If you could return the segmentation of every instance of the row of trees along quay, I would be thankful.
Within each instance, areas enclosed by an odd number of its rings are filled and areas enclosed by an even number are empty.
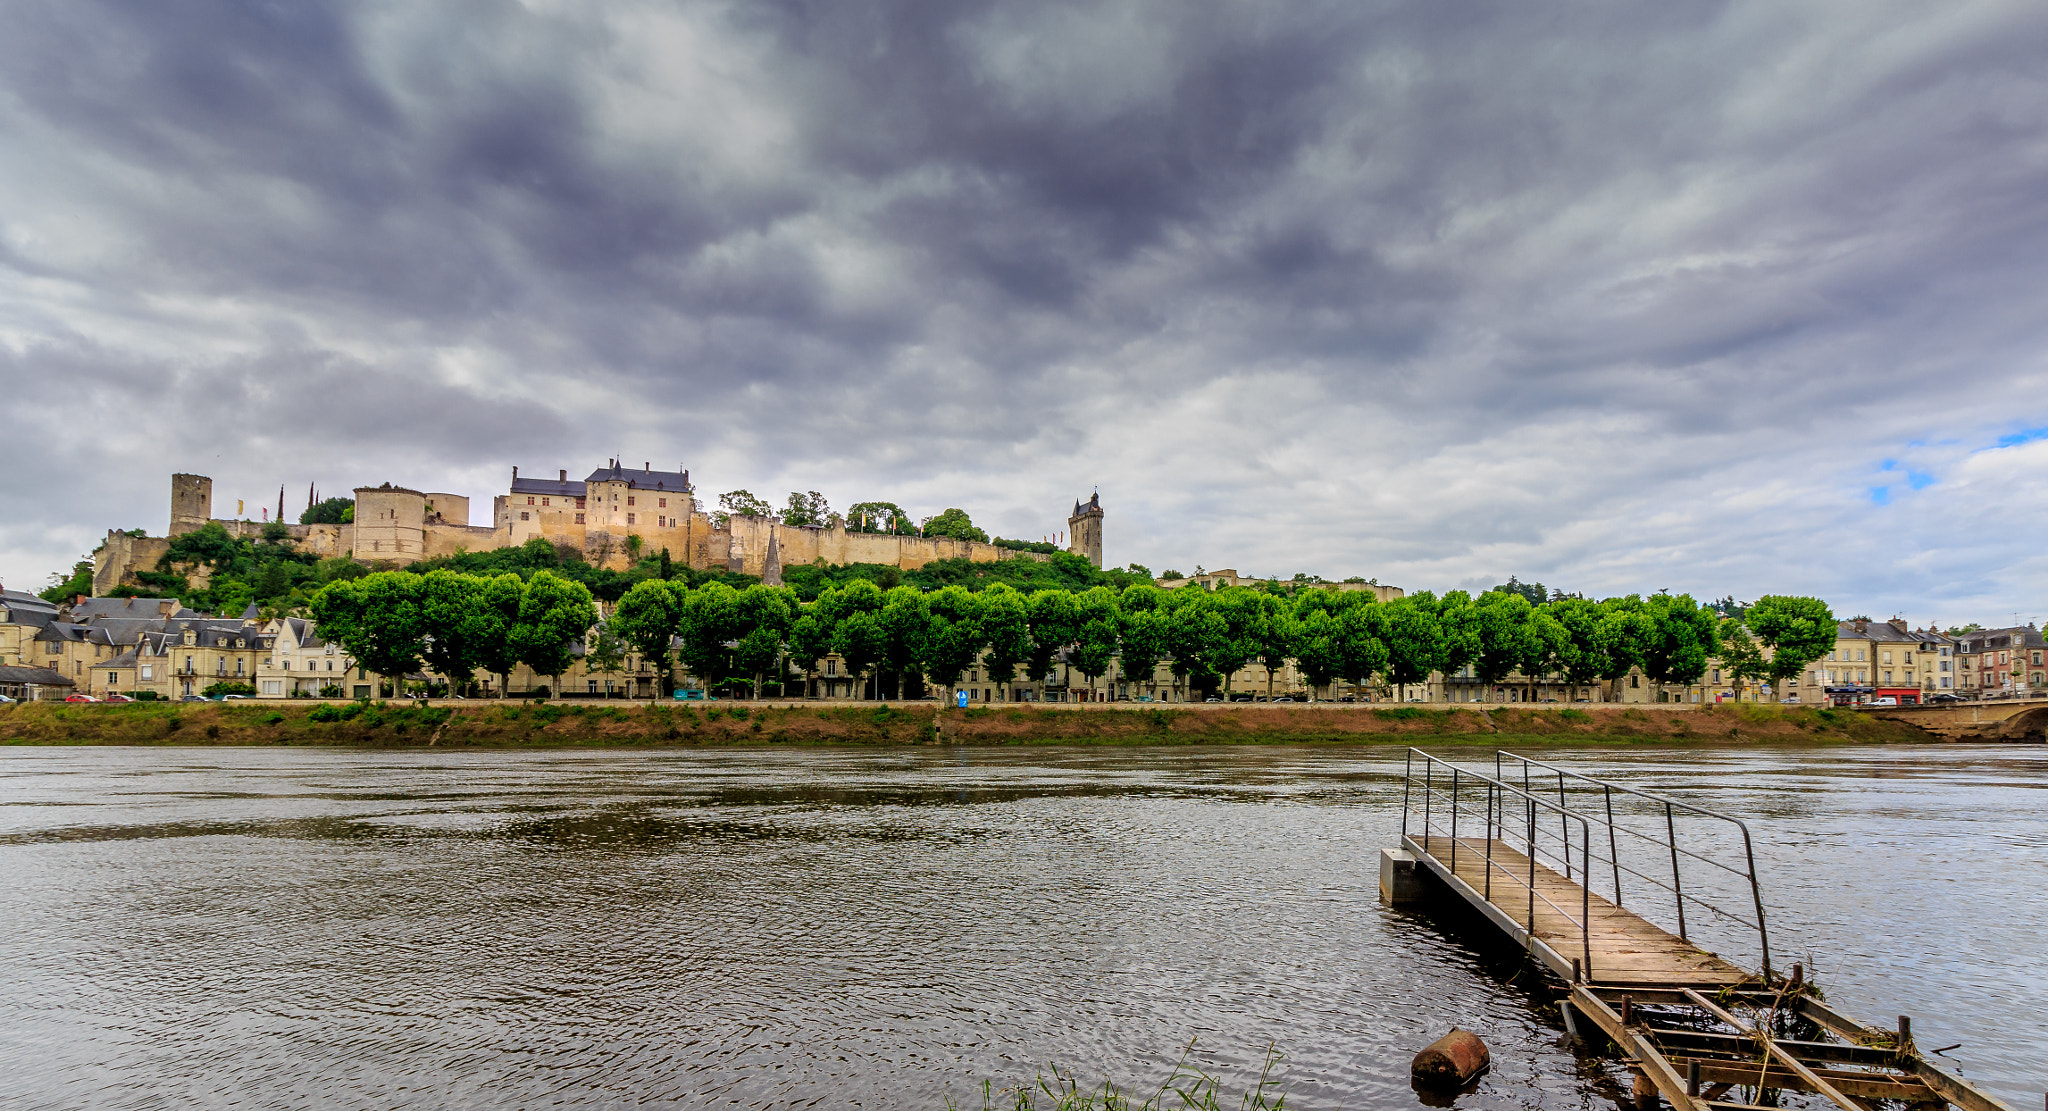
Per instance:
[[[1515,589],[1416,594],[1381,603],[1371,593],[1274,586],[1160,589],[1149,581],[1021,590],[1007,582],[888,585],[862,575],[801,588],[683,577],[645,577],[624,590],[605,619],[587,585],[552,571],[479,575],[441,567],[427,572],[389,571],[334,581],[318,590],[309,609],[324,636],[344,647],[360,666],[388,677],[429,670],[461,689],[479,673],[498,675],[500,692],[517,664],[559,682],[581,645],[593,672],[618,671],[631,651],[654,666],[662,695],[672,692],[678,665],[708,688],[747,688],[755,696],[799,673],[808,686],[822,660],[835,656],[850,679],[902,699],[909,679],[953,692],[970,668],[986,670],[1008,699],[1018,678],[1043,683],[1063,666],[1087,679],[1090,691],[1114,669],[1127,680],[1148,681],[1164,666],[1181,698],[1191,689],[1229,693],[1235,674],[1262,666],[1270,695],[1274,676],[1291,661],[1315,695],[1337,680],[1399,694],[1437,673],[1469,673],[1490,689],[1517,674],[1532,687],[1553,677],[1577,685],[1616,682],[1637,669],[1654,684],[1698,682],[1712,659],[1738,680],[1790,680],[1834,646],[1836,623],[1826,603],[1811,597],[1765,596],[1732,619],[1684,594],[1535,600]]]

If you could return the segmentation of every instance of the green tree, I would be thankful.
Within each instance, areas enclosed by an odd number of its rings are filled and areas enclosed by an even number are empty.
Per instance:
[[[422,658],[431,670],[447,678],[452,686],[467,684],[481,665],[485,641],[498,631],[483,598],[489,581],[447,570],[434,570],[420,577],[419,599],[422,637]]]
[[[774,515],[771,505],[743,489],[723,493],[719,499],[719,510],[712,515],[715,523],[724,528],[733,516],[769,517]]]
[[[756,583],[738,592],[734,602],[734,620],[738,635],[733,650],[733,664],[739,673],[751,677],[753,698],[761,699],[764,676],[773,667],[780,673],[790,627],[797,611],[795,595],[788,589]]]
[[[1166,653],[1171,671],[1184,699],[1191,698],[1190,688],[1197,677],[1217,671],[1210,659],[1229,633],[1228,625],[1214,604],[1214,594],[1198,586],[1190,585],[1167,592],[1164,613]]]
[[[1031,608],[1029,598],[1005,584],[997,583],[981,593],[983,635],[986,643],[985,663],[992,681],[998,683],[1004,691],[1004,700],[1011,700],[1017,669],[1032,657]]]
[[[918,656],[918,663],[929,681],[946,688],[948,703],[952,702],[961,677],[975,662],[986,642],[982,627],[982,596],[959,586],[947,586],[925,596],[930,624]]]
[[[1148,583],[1127,586],[1118,597],[1118,671],[1123,681],[1151,684],[1159,663],[1168,653],[1163,603],[1165,592]]]
[[[348,498],[335,497],[326,499],[308,507],[300,517],[300,524],[340,524],[353,522],[353,500]]]
[[[1728,620],[1722,622],[1717,631],[1721,669],[1735,683],[1738,701],[1750,681],[1762,679],[1769,674],[1769,664],[1761,647],[1751,633],[1740,621]],[[1714,613],[1722,612],[1709,606]]]
[[[610,622],[601,621],[587,633],[584,658],[586,673],[611,673],[621,671],[625,665],[628,646],[627,641],[611,628]]]
[[[914,587],[900,586],[886,592],[884,603],[878,617],[882,639],[881,664],[895,676],[895,697],[900,702],[904,696],[904,675],[918,669],[927,649],[927,643],[934,633],[934,620],[924,594]]]
[[[483,578],[476,599],[476,667],[498,677],[498,691],[501,698],[508,694],[510,674],[520,660],[512,639],[525,593],[525,582],[516,574],[508,573]]]
[[[661,579],[638,582],[619,601],[609,625],[645,659],[656,666],[658,690],[661,697],[668,698],[673,690],[672,646],[682,627],[688,587]]]
[[[1263,612],[1253,632],[1258,647],[1255,657],[1267,672],[1267,700],[1273,699],[1276,675],[1296,653],[1299,631],[1292,609],[1282,597],[1266,595],[1257,599]]]
[[[787,504],[781,516],[784,524],[792,527],[817,525],[821,526],[828,523],[832,511],[824,495],[817,491],[791,492],[788,496]]]
[[[810,696],[811,684],[820,660],[830,652],[833,633],[829,607],[825,602],[825,595],[836,593],[836,588],[827,590],[811,603],[799,603],[787,639],[787,649],[790,656],[797,661],[804,676],[806,697]]]
[[[1268,597],[1259,591],[1240,587],[1226,587],[1211,594],[1213,611],[1223,621],[1224,633],[1210,648],[1205,661],[1222,677],[1226,698],[1231,692],[1235,674],[1259,656],[1266,637],[1270,614]]]
[[[1782,682],[1796,677],[1835,647],[1838,624],[1828,605],[1816,597],[1768,595],[1757,599],[1748,612],[1748,624],[1763,644],[1771,649],[1768,675],[1773,680],[1775,696],[1782,697]]]
[[[1366,597],[1359,602],[1336,611],[1338,677],[1357,685],[1369,684],[1375,674],[1384,674],[1389,667],[1391,652],[1383,635],[1386,624],[1377,612],[1382,608],[1373,598]]]
[[[1543,583],[1538,582],[1526,583],[1521,582],[1512,574],[1507,582],[1491,588],[1487,593],[1512,593],[1521,595],[1534,607],[1542,606],[1549,598]]]
[[[1718,616],[1711,609],[1697,604],[1690,596],[1659,593],[1645,600],[1645,611],[1654,629],[1642,662],[1642,668],[1653,683],[1686,685],[1696,682],[1705,671],[1708,659],[1716,654]]]
[[[1025,665],[1026,676],[1033,682],[1046,683],[1052,677],[1063,651],[1075,641],[1079,628],[1079,615],[1073,593],[1054,589],[1034,591],[1029,597],[1029,628],[1032,648]]]
[[[1534,701],[1537,696],[1537,686],[1553,673],[1562,670],[1572,648],[1570,635],[1562,623],[1543,606],[1533,606],[1527,621],[1528,644],[1517,666],[1526,680],[1525,701]]]
[[[38,597],[53,604],[67,602],[78,596],[89,596],[93,593],[94,561],[88,557],[75,562],[69,575],[55,574],[51,576],[52,585],[39,593]]]
[[[1119,642],[1118,595],[1106,587],[1096,587],[1072,596],[1075,622],[1073,646],[1069,654],[1070,666],[1087,678],[1092,699],[1097,681],[1107,673],[1118,652]]]
[[[1460,611],[1459,619],[1462,636],[1472,647],[1469,663],[1483,688],[1484,700],[1491,701],[1492,688],[1500,683],[1538,649],[1529,622],[1534,609],[1524,594],[1509,592],[1487,592]]]
[[[1384,673],[1388,682],[1397,688],[1397,697],[1406,702],[1406,685],[1426,681],[1431,674],[1444,666],[1443,634],[1438,618],[1436,598],[1427,591],[1363,608],[1363,618],[1388,653]]]
[[[1475,604],[1474,600],[1463,590],[1452,590],[1434,600],[1433,611],[1436,617],[1439,635],[1439,668],[1447,675],[1456,674],[1473,665],[1480,650],[1480,644],[1476,631],[1476,620],[1470,613]]]
[[[744,634],[740,625],[739,592],[725,583],[711,582],[682,593],[678,653],[685,668],[708,689],[715,689],[735,677],[731,646]]]
[[[847,530],[855,532],[897,534],[915,534],[917,530],[909,515],[896,503],[881,501],[868,501],[854,504],[848,511]]]
[[[871,582],[861,581],[850,584],[830,597],[833,633],[831,648],[846,665],[855,682],[856,692],[864,693],[866,679],[885,657],[888,645],[881,613],[888,600],[883,590]]]
[[[956,539],[987,542],[989,536],[982,530],[974,526],[966,511],[956,508],[948,508],[939,514],[923,521],[922,534],[928,537],[947,537]]]
[[[572,644],[584,635],[597,620],[595,602],[589,590],[582,584],[547,571],[540,571],[527,581],[511,637],[518,659],[537,674],[550,677],[555,692],[560,692],[560,678],[573,663]]]
[[[1295,628],[1295,663],[1309,686],[1310,697],[1313,702],[1317,692],[1340,677],[1345,659],[1343,640],[1344,632],[1331,610],[1321,607],[1303,607],[1293,621]]]
[[[421,602],[422,577],[408,572],[378,572],[356,579],[331,583],[313,597],[311,611],[322,637],[340,645],[357,665],[401,687],[407,675],[420,669],[426,632]]]

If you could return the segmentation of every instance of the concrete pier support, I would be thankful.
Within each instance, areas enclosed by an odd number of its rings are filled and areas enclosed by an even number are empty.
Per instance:
[[[1382,899],[1390,905],[1401,905],[1415,901],[1423,897],[1422,879],[1415,856],[1406,850],[1396,849],[1382,849],[1380,856],[1380,888]]]

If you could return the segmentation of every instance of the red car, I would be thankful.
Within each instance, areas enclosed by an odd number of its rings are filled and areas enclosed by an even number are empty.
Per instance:
[[[102,700],[93,696],[81,693],[68,696],[64,701],[68,703],[96,703]]]
[[[130,703],[136,701],[132,697],[117,693],[110,693],[102,698],[101,701],[109,703]]]

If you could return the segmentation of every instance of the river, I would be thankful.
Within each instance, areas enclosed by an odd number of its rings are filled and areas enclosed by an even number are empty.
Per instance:
[[[1000,1089],[1057,1067],[1090,1082],[1155,1085],[1183,1054],[1222,1078],[1228,1106],[1255,1078],[1269,1044],[1283,1056],[1272,1073],[1290,1108],[1415,1108],[1408,1058],[1454,1023],[1483,1033],[1496,1067],[1460,1107],[1612,1108],[1616,1070],[1559,1049],[1557,1019],[1506,954],[1452,917],[1381,905],[1375,856],[1400,830],[1400,750],[1340,748],[781,749],[444,753],[291,749],[14,748],[0,757],[0,1059],[8,1063],[0,1105],[25,1108],[766,1107],[979,1107],[983,1079]],[[2048,1003],[2048,749],[1921,747],[1553,750],[1548,758],[1645,788],[1666,789],[1751,819],[1779,964],[1805,958],[1835,1006],[1880,1025],[1912,1013],[1918,1039],[2019,1108],[2041,1107]]]

